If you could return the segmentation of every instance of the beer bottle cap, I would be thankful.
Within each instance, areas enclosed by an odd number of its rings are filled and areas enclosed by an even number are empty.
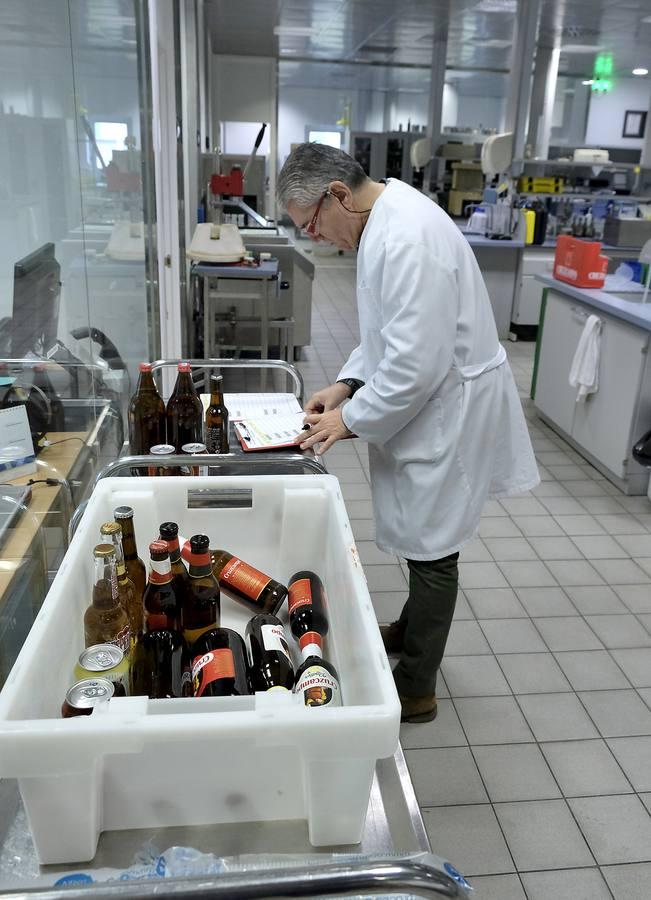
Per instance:
[[[222,382],[223,380],[223,376],[221,375],[210,375],[210,380],[212,383],[217,382]]]
[[[108,558],[115,555],[115,547],[111,544],[102,543],[95,546],[94,551],[94,557],[99,559]]]
[[[197,554],[204,553],[208,550],[210,541],[208,536],[203,534],[191,536],[190,541],[191,552]]]
[[[178,364],[178,371],[181,372],[185,373],[189,373],[191,370],[190,364],[186,362],[182,362]]]
[[[309,645],[317,645],[321,650],[322,646],[322,639],[320,633],[311,631],[312,632],[307,632],[300,637],[299,644],[300,649],[303,650]]]
[[[159,529],[159,533],[160,537],[166,540],[175,539],[178,535],[178,527],[177,523],[173,522],[165,522],[160,525]]]
[[[142,362],[139,365],[139,371],[142,373],[152,372],[152,367],[150,363]]]
[[[107,522],[103,524],[100,529],[100,534],[103,536],[112,536],[116,534],[121,534],[122,529],[119,523],[114,521],[115,522]]]
[[[166,557],[169,553],[167,542],[160,540],[157,541],[153,541],[149,546],[149,550],[152,557],[157,556]]]
[[[126,506],[119,506],[114,511],[114,518],[117,520],[129,519],[133,518],[134,512],[132,507]]]

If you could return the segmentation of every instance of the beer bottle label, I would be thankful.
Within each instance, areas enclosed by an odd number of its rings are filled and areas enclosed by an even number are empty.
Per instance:
[[[294,689],[294,693],[303,693],[305,706],[341,706],[341,694],[339,685],[336,679],[323,667],[315,664],[309,667],[304,671]]]
[[[288,595],[288,607],[289,613],[303,606],[310,605],[313,603],[310,581],[307,577],[294,582],[289,588]]]
[[[126,657],[128,657],[131,644],[131,637],[130,626],[126,625],[115,637],[113,640],[106,642],[114,644],[122,650]]]
[[[145,610],[145,628],[147,631],[162,630],[174,630],[176,626],[176,620],[164,613],[149,613]]]
[[[257,601],[265,587],[269,584],[271,578],[238,558],[234,556],[224,567],[219,576],[220,583],[227,587],[237,590],[253,601]]]
[[[226,648],[211,651],[194,659],[192,669],[192,676],[194,695],[198,697],[202,695],[209,684],[217,680],[226,678],[235,679],[234,661],[232,651]]]
[[[150,565],[149,582],[155,584],[165,584],[172,581],[172,576],[170,560],[168,558],[164,560],[150,560]]]
[[[265,650],[282,653],[291,661],[289,646],[285,636],[284,629],[280,626],[273,624],[263,624],[261,627],[262,635],[262,639]]]

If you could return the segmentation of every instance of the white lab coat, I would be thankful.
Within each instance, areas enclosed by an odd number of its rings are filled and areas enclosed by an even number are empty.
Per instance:
[[[528,491],[540,481],[518,393],[503,346],[499,343],[490,301],[478,266],[469,244],[447,214],[420,192],[393,178],[375,203],[362,234],[357,261],[357,298],[361,340],[338,376],[366,382],[343,408],[344,424],[361,439],[368,441],[372,492],[376,524],[376,542],[383,551],[415,560],[435,560],[455,552],[474,537],[486,499]]]

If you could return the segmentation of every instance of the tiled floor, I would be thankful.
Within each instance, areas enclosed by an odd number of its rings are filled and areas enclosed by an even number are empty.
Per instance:
[[[433,850],[452,860],[472,880],[478,900],[602,900],[647,900],[651,895],[651,504],[646,497],[625,497],[538,419],[527,398],[533,361],[532,343],[507,344],[508,354],[522,397],[543,482],[530,495],[486,504],[478,537],[461,555],[461,590],[439,685],[439,716],[432,724],[404,726],[400,735]],[[407,596],[407,570],[403,561],[381,554],[375,546],[366,447],[359,442],[339,443],[326,457],[327,466],[340,478],[379,622],[394,620]],[[300,365],[308,393],[332,382],[357,340],[353,261],[336,257],[316,258],[312,344]]]

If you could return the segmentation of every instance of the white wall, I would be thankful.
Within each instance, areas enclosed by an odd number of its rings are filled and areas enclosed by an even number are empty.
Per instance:
[[[634,77],[615,80],[612,90],[607,94],[591,94],[586,133],[586,145],[611,146],[642,149],[643,139],[626,139],[622,137],[625,111],[630,110],[648,111],[651,98],[651,79]],[[651,127],[647,120],[647,128]]]
[[[456,123],[459,127],[477,127],[501,129],[503,120],[505,98],[499,97],[481,97],[460,93],[458,97],[458,109]]]

